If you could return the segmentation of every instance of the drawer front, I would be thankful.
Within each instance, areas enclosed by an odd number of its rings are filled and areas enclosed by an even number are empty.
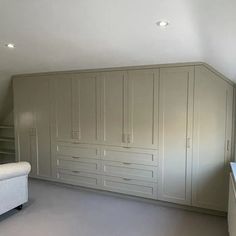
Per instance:
[[[96,188],[100,188],[101,184],[101,176],[99,175],[89,173],[80,171],[74,171],[62,169],[58,169],[57,172],[57,179],[58,179],[62,182],[66,183],[80,186]]]
[[[99,147],[95,146],[81,145],[83,144],[78,145],[74,144],[68,144],[62,143],[64,144],[57,144],[56,151],[57,155],[66,155],[74,157],[89,158],[101,159],[100,158],[100,156]]]
[[[126,194],[131,195],[148,198],[157,199],[157,184],[152,182],[143,181],[116,177],[107,176],[103,176],[102,179],[103,189],[109,191],[118,192]]]
[[[157,167],[153,166],[150,166],[140,165],[124,162],[125,163],[120,162],[102,161],[102,170],[104,175],[114,176],[128,178],[139,180],[149,181],[153,182],[157,182]]]
[[[57,158],[56,162],[56,166],[57,168],[77,171],[84,171],[93,173],[97,173],[101,171],[101,161],[96,159],[80,158],[81,157],[64,156],[58,155]]]
[[[135,164],[148,165],[157,166],[157,151],[155,150],[149,150],[132,148],[128,148],[108,147],[104,147],[106,148],[101,148],[101,158],[104,160],[111,161],[126,162]]]

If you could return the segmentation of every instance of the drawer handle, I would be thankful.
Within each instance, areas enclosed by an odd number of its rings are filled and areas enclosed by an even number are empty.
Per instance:
[[[124,165],[131,165],[131,163],[123,162]]]
[[[123,148],[128,149],[132,147],[124,146]]]
[[[77,174],[81,172],[79,171],[72,171],[73,173],[77,173]]]
[[[131,181],[131,179],[127,178],[123,178],[123,180],[127,181]]]
[[[79,159],[81,157],[78,157],[72,156],[73,159]]]

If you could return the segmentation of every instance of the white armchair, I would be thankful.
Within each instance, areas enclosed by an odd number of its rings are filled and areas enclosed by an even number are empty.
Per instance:
[[[28,200],[28,175],[31,169],[31,167],[29,163],[25,162],[21,162],[17,163],[13,163],[5,164],[0,165],[0,215],[12,209],[16,208],[21,209],[23,204],[27,202]]]

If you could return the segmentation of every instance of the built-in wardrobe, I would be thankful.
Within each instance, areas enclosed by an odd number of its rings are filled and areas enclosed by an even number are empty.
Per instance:
[[[156,66],[87,71],[48,73],[13,76],[14,96],[15,132],[17,156],[19,161],[29,161],[32,166],[31,176],[80,186],[99,189],[186,205],[222,211],[227,211],[228,181],[229,173],[228,166],[232,155],[233,119],[233,84],[213,69],[204,64],[197,64]]]

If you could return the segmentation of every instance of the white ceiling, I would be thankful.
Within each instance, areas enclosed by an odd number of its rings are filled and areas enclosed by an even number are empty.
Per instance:
[[[0,72],[10,74],[47,71],[124,66],[195,61],[203,61],[211,65],[236,82],[236,0],[230,0],[0,0]],[[163,18],[170,22],[170,26],[165,31],[158,28],[155,23]],[[17,48],[10,50],[3,45],[9,42],[15,43]]]

